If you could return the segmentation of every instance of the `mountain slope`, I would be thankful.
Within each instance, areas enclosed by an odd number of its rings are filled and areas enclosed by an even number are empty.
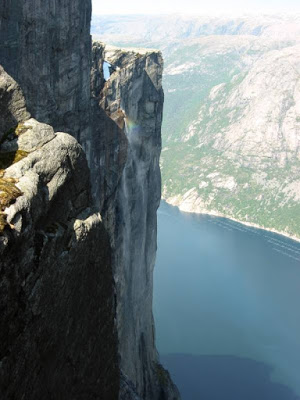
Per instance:
[[[165,61],[164,83],[165,92],[165,103],[163,129],[163,150],[161,160],[164,198],[186,211],[205,212],[219,214],[295,236],[300,237],[300,158],[299,154],[300,136],[300,101],[299,16],[269,16],[230,18],[187,17],[171,16],[146,17],[138,16],[94,18],[93,31],[111,42],[130,45],[134,44],[161,47]],[[143,22],[146,27],[145,33],[139,35]]]
[[[223,66],[218,71],[226,70],[221,83],[217,82],[204,96],[196,118],[189,123],[187,119],[177,133],[175,128],[167,130],[175,133],[175,137],[171,134],[167,136],[162,159],[164,186],[164,196],[173,204],[179,205],[187,211],[220,213],[224,215],[296,235],[300,233],[299,183],[300,161],[299,151],[300,137],[300,91],[299,46],[293,46],[280,50],[271,50],[258,58],[252,57],[252,65],[242,65],[234,70],[233,65],[225,64],[227,55],[218,55],[223,61]],[[195,102],[195,112],[199,103]],[[229,61],[233,63],[233,54]],[[202,72],[199,79],[205,77]],[[182,98],[182,91],[177,96]],[[206,66],[208,61],[202,61]]]

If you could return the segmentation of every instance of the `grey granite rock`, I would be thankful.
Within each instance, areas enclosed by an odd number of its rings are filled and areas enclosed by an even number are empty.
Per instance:
[[[28,1],[18,0],[10,0],[0,2],[0,62],[8,73],[19,83],[24,93],[29,111],[33,117],[42,122],[49,123],[57,130],[70,133],[78,139],[85,140],[86,136],[90,134],[89,126],[90,106],[90,83],[91,41],[90,34],[91,0],[62,0],[58,2],[51,0],[32,0]]]
[[[5,72],[0,64],[0,102],[1,106],[0,111],[0,142],[3,137],[8,131],[16,126],[19,122],[29,118],[29,114],[26,109],[24,96],[16,82]]]
[[[120,387],[120,391],[119,395],[120,400],[141,400],[141,399],[137,394],[135,388],[135,387],[128,377],[122,373],[121,372]]]
[[[134,385],[139,396],[144,399],[171,399],[180,398],[177,389],[171,382],[168,374],[163,382],[160,378],[162,369],[158,368],[158,356],[155,348],[154,325],[152,313],[153,271],[155,261],[157,228],[156,221],[156,212],[159,205],[161,186],[159,164],[159,159],[161,148],[161,128],[163,101],[164,97],[161,83],[163,63],[161,55],[158,51],[144,50],[122,50],[95,42],[93,46],[93,70],[101,72],[104,59],[109,62],[114,70],[109,80],[104,83],[102,76],[93,79],[92,92],[102,108],[126,134],[128,145],[126,164],[114,197],[106,201],[103,215],[105,225],[110,233],[113,252],[114,273],[117,291],[117,324],[119,339],[119,350],[122,370]]]
[[[83,149],[73,137],[64,133],[54,134],[52,128],[33,119],[29,119],[21,124],[28,129],[18,138],[13,140],[17,148],[27,148],[27,156],[5,169],[0,178],[0,194],[1,212],[6,212],[8,224],[0,234],[0,398],[4,400],[19,399],[29,400],[52,399],[117,399],[119,384],[119,369],[117,355],[117,339],[114,320],[115,312],[114,287],[109,239],[98,211],[90,207],[91,201],[89,171]],[[18,189],[18,197],[10,204],[5,204],[3,196],[13,189]],[[20,88],[15,85],[6,90],[15,90],[20,94]],[[0,102],[1,110],[12,104]],[[12,105],[18,107],[18,102]]]
[[[40,122],[52,125],[55,132],[67,132],[76,138],[84,149],[90,169],[91,190],[93,202],[89,196],[88,205],[96,206],[101,213],[110,240],[114,278],[116,285],[118,346],[113,347],[119,353],[120,367],[135,387],[136,393],[145,400],[168,399],[178,398],[177,389],[168,381],[161,381],[157,366],[157,354],[154,342],[154,326],[152,314],[152,278],[156,249],[156,212],[160,197],[160,184],[159,159],[161,142],[160,133],[163,99],[161,84],[162,58],[158,52],[138,50],[129,52],[96,45],[91,53],[90,22],[91,0],[31,1],[11,0],[0,3],[0,60],[9,74],[21,85],[31,116]],[[85,188],[89,185],[89,175],[85,166],[79,166],[71,170],[78,177],[70,183],[70,153],[76,149],[66,142],[64,134],[59,133],[49,142],[43,140],[53,134],[43,125],[36,130],[35,122],[27,121],[33,126],[20,136],[18,146],[33,152],[20,162],[21,170],[13,166],[11,171],[19,177],[24,193],[8,211],[8,222],[14,224],[17,232],[21,230],[37,218],[33,212],[27,213],[27,190],[35,194],[32,201],[45,212],[38,219],[38,225],[32,225],[37,233],[44,222],[64,218],[74,218],[87,204]],[[116,69],[110,81],[105,84],[102,69],[104,57],[111,61]],[[99,335],[97,346],[113,346]],[[114,292],[108,280],[107,293],[109,303]],[[39,154],[47,149],[48,156],[41,161]],[[86,244],[90,256],[98,251]],[[58,163],[56,153],[61,154],[60,167],[56,170]],[[59,239],[55,247],[63,246],[64,240]],[[16,140],[12,137],[8,146],[15,146]],[[98,308],[107,307],[104,298]],[[48,198],[49,203],[43,201],[39,193]],[[21,176],[21,171],[26,171],[26,177]],[[37,144],[43,142],[42,147]]]
[[[54,131],[52,127],[46,124],[39,123],[34,118],[30,118],[19,124],[16,129],[11,129],[11,133],[6,135],[6,140],[2,142],[1,147],[1,151],[17,151],[18,149],[27,152],[31,152],[40,148],[44,145],[52,140],[55,136]],[[15,133],[17,130],[17,134]]]

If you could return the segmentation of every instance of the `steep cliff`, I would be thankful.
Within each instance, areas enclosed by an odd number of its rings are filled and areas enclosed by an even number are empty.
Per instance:
[[[30,118],[24,107],[25,101],[18,86],[1,68],[0,73],[1,87],[6,87],[6,93],[14,99],[9,102],[0,90],[0,109],[6,116],[9,108],[12,122],[6,127],[7,131],[2,136],[0,154],[1,173],[0,178],[0,200],[2,223],[0,228],[0,399],[71,399],[118,398],[119,372],[117,353],[117,339],[114,322],[115,310],[114,287],[109,239],[97,210],[92,210],[89,177],[89,171],[83,150],[74,138],[64,133],[54,133],[52,127]],[[18,119],[21,113],[25,118],[15,128],[14,117]]]
[[[0,61],[5,69],[21,86],[26,98],[28,111],[37,119],[46,123],[50,123],[55,129],[70,133],[78,139],[86,140],[89,135],[90,84],[89,74],[91,54],[90,50],[91,44],[90,30],[91,2],[79,0],[63,0],[59,1],[47,0],[33,0],[24,2],[19,0],[9,0],[1,2],[0,7],[1,22],[0,27]]]
[[[19,0],[11,0],[0,3],[0,14],[1,18],[0,29],[0,62],[8,73],[20,84],[25,96],[28,110],[37,120],[50,124],[55,130],[69,133],[77,139],[84,148],[91,171],[92,190],[95,203],[102,208],[104,198],[110,197],[115,190],[123,169],[126,157],[126,138],[119,128],[91,98],[90,82],[91,78],[91,39],[90,32],[91,0],[63,0],[59,2],[50,0],[43,1],[33,0],[26,2]]]
[[[31,190],[35,193],[41,190],[44,203],[40,203],[41,215],[37,214],[37,225],[28,219],[20,228],[20,242],[13,236],[5,246],[8,263],[12,254],[9,250],[21,243],[20,256],[14,263],[19,270],[29,251],[38,267],[38,274],[47,270],[44,266],[53,265],[60,271],[65,264],[78,271],[78,275],[71,284],[80,285],[80,294],[84,290],[81,310],[84,315],[85,296],[94,296],[88,306],[97,314],[95,324],[110,310],[106,323],[111,331],[109,342],[99,335],[99,343],[95,344],[96,357],[102,357],[96,346],[104,346],[104,356],[112,363],[90,375],[91,389],[94,376],[108,378],[114,388],[109,395],[106,384],[100,393],[96,384],[94,394],[82,394],[82,398],[116,398],[119,385],[114,374],[115,351],[119,353],[118,373],[121,373],[120,398],[175,399],[179,396],[168,375],[159,364],[154,342],[154,327],[152,313],[152,277],[156,248],[156,212],[160,197],[159,157],[161,146],[160,132],[162,115],[163,95],[161,85],[162,61],[160,53],[151,51],[124,51],[105,47],[97,42],[92,51],[89,31],[91,7],[90,0],[51,2],[11,0],[0,5],[1,25],[0,59],[7,72],[21,85],[29,111],[34,118],[53,126],[55,132],[62,131],[69,133],[79,141],[85,151],[90,170],[91,196],[85,193],[88,183],[87,167],[79,164],[73,171],[79,181],[83,173],[82,183],[72,183],[80,190],[75,193],[72,185],[64,183],[70,179],[68,151],[60,153],[60,147],[64,148],[65,134],[56,133],[50,144],[38,144],[44,152],[46,170],[36,171],[42,175],[42,186]],[[34,151],[13,168],[12,176],[17,178],[35,171],[34,163],[27,161],[36,156]],[[92,290],[82,276],[84,268],[101,269],[101,265],[106,266],[107,275],[102,274],[101,283],[97,281],[97,272]],[[16,205],[20,203],[19,214],[32,215],[36,200],[36,195],[28,202],[23,203],[24,195],[17,198]],[[105,82],[103,75],[104,58],[113,65],[114,71],[109,81]],[[59,348],[51,364],[53,371],[66,357]],[[118,344],[114,343],[113,329],[110,323],[114,316],[115,289],[116,291],[116,325]],[[4,217],[5,230],[11,229],[6,223],[17,225],[15,213]],[[62,277],[51,272],[49,282],[58,289]],[[103,249],[108,249],[103,224],[107,231],[111,250],[104,254],[99,243],[103,242]],[[50,225],[51,245],[44,241],[44,231]],[[92,335],[78,328],[81,333],[75,332],[72,340]],[[82,358],[90,365],[94,364],[97,370],[99,360],[89,360],[88,353]],[[46,197],[57,185],[59,194],[54,199]],[[68,312],[59,332],[68,331]],[[110,256],[115,288],[111,284],[109,273]],[[41,230],[43,234],[33,244],[31,237]],[[45,303],[41,303],[41,313],[49,314]],[[54,168],[62,169],[68,178],[64,179]],[[81,228],[83,237],[76,237],[78,224]],[[77,383],[86,387],[81,373]],[[51,166],[48,166],[47,154],[51,154]],[[78,210],[74,211],[73,202],[79,203]],[[74,236],[74,243],[69,247],[69,238]],[[31,327],[27,318],[22,326]],[[71,360],[65,362],[77,370]],[[54,336],[55,324],[53,320],[51,331]],[[95,211],[81,213],[95,206]],[[81,223],[70,223],[74,219],[80,219]],[[34,138],[40,129],[35,129],[32,134]],[[96,327],[91,340],[98,335]],[[103,226],[99,218],[98,211],[102,214]],[[60,261],[60,252],[67,258]],[[51,289],[47,281],[45,292]],[[37,292],[37,299],[41,299],[41,291]],[[54,289],[53,299],[59,298]],[[103,300],[103,293],[107,294],[107,301]],[[61,158],[54,157],[57,150]],[[79,326],[88,322],[82,319]],[[74,296],[76,291],[73,286],[71,291]],[[25,305],[30,301],[25,297]],[[61,296],[65,295],[63,286]]]
[[[154,341],[154,326],[152,313],[153,271],[155,261],[157,228],[156,223],[156,211],[159,205],[161,190],[159,159],[161,148],[161,131],[163,100],[163,93],[161,84],[163,63],[160,52],[139,49],[135,50],[124,50],[94,42],[93,48],[93,72],[102,71],[104,60],[111,65],[111,76],[105,83],[103,79],[97,80],[93,74],[92,93],[102,109],[112,118],[125,133],[128,141],[127,158],[118,189],[113,199],[109,199],[104,208],[105,223],[112,239],[113,261],[117,292],[117,322],[122,370],[133,382],[138,392],[144,399],[167,398],[177,398],[178,394],[159,364]],[[166,388],[161,383],[161,374],[166,376]]]

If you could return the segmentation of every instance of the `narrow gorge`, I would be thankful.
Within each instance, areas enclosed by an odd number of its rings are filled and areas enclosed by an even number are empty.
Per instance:
[[[155,330],[152,313],[153,277],[157,237],[156,214],[160,199],[161,186],[159,164],[163,102],[162,78],[163,62],[160,52],[149,50],[123,50],[92,41],[90,34],[91,0],[32,1],[8,0],[0,4],[0,171],[0,275],[0,308],[2,317],[0,324],[0,399],[137,399],[150,400],[179,399],[179,393],[160,363],[155,346]],[[104,60],[112,66],[111,78],[105,82],[103,73]]]

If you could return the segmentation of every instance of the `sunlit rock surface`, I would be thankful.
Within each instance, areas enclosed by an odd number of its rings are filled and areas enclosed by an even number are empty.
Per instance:
[[[0,140],[1,142],[7,131],[22,121],[29,118],[29,114],[26,109],[24,97],[20,89],[17,84],[4,70],[0,65],[0,101],[1,107],[0,112],[1,116],[0,121]]]

